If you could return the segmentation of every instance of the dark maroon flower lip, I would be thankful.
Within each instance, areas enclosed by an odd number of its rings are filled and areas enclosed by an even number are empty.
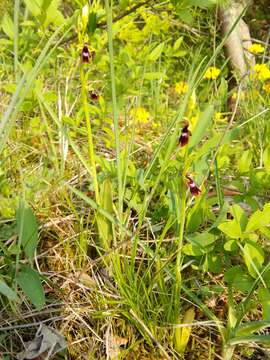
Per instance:
[[[82,50],[81,54],[82,62],[85,63],[89,63],[90,61],[91,55],[89,50],[87,46],[85,45]]]
[[[196,185],[192,178],[188,175],[186,175],[186,177],[188,180],[187,185],[189,188],[192,195],[195,196],[199,195],[201,192],[201,191]]]
[[[96,101],[99,99],[99,95],[95,92],[94,91],[90,91],[89,95],[90,95],[91,100]]]
[[[179,143],[181,147],[182,147],[188,144],[189,138],[192,135],[188,128],[189,126],[189,124],[185,125],[182,129],[182,131],[179,139]]]

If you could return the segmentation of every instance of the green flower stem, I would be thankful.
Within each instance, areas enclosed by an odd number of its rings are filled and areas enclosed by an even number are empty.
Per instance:
[[[19,22],[20,4],[20,0],[15,0],[14,9],[14,46],[13,44],[14,52],[14,71],[16,83],[18,83],[20,74],[19,70],[18,51],[18,42]]]
[[[186,171],[187,165],[188,151],[188,147],[186,147],[185,152],[184,158],[183,175],[181,183],[180,198],[181,196],[181,205],[179,217],[179,224],[180,222],[178,239],[176,260],[175,269],[175,275],[174,298],[174,305],[173,303],[174,311],[174,319],[176,325],[179,322],[180,308],[180,302],[181,280],[182,280],[181,273],[182,251],[184,236],[185,225],[186,219],[186,209],[187,191],[186,187],[184,183],[184,178]],[[176,328],[175,330],[174,337],[175,349],[180,351],[181,345],[179,342],[180,340],[180,332],[181,328]]]
[[[85,74],[84,69],[84,65],[82,62],[80,70],[81,85],[81,89],[82,103],[85,116],[87,130],[88,146],[88,153],[92,175],[93,182],[95,194],[95,198],[98,205],[100,202],[99,189],[98,185],[96,168],[95,155],[93,141],[92,131],[90,117],[88,104],[87,97],[87,87]]]
[[[223,348],[222,353],[222,359],[225,360],[231,360],[233,357],[234,350],[234,346],[230,346],[226,344],[225,345]]]
[[[107,20],[108,47],[109,47],[110,70],[111,78],[111,89],[112,93],[113,113],[114,135],[115,142],[116,156],[117,177],[118,181],[118,213],[120,220],[122,215],[123,205],[124,192],[123,188],[121,160],[120,147],[120,134],[118,120],[118,111],[116,91],[115,77],[114,64],[113,41],[112,16],[112,11],[113,1],[105,0],[105,5]]]

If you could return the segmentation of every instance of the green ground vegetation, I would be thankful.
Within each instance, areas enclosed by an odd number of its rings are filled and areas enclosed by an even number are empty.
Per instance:
[[[228,6],[230,1],[198,0],[145,1],[129,0],[110,1],[58,0],[16,0],[1,2],[0,74],[1,110],[0,133],[0,352],[3,359],[13,359],[34,336],[39,324],[43,322],[61,332],[67,341],[67,348],[54,359],[249,359],[266,358],[270,342],[270,268],[269,264],[270,218],[270,111],[269,25],[262,1],[240,14],[250,25],[256,64],[232,87],[234,76],[223,48],[229,34],[222,34],[217,6]]]

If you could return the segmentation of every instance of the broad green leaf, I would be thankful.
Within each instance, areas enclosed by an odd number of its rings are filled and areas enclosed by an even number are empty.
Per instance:
[[[16,292],[9,287],[6,283],[6,282],[1,279],[0,280],[0,293],[8,298],[9,300],[14,301],[19,301],[19,299]]]
[[[191,256],[200,256],[204,254],[204,252],[202,248],[196,245],[192,244],[185,244],[182,250],[184,254]]]
[[[180,354],[184,354],[186,348],[191,334],[192,328],[192,326],[184,325],[187,324],[192,324],[194,320],[195,316],[195,312],[194,308],[190,308],[185,312],[184,317],[181,323],[180,324],[185,326],[177,327],[176,326],[175,333],[175,339],[176,349]]]
[[[264,261],[264,254],[262,249],[255,243],[247,243],[244,245],[243,252],[244,260],[250,274],[252,277],[257,278],[261,268]]]
[[[233,204],[231,208],[231,213],[233,216],[234,217],[233,221],[237,222],[240,226],[241,230],[244,231],[246,227],[246,225],[248,221],[247,215],[246,214],[242,207],[237,204]]]
[[[206,132],[208,130],[211,123],[214,111],[214,107],[210,104],[201,114],[195,128],[189,141],[189,147],[192,148],[198,144],[201,139],[202,139]]]
[[[178,16],[181,20],[189,25],[191,25],[193,21],[193,17],[191,11],[189,9],[185,8],[186,9],[180,9],[177,13]]]
[[[242,273],[237,273],[233,281],[232,285],[237,291],[241,291],[243,293],[249,293],[254,285],[254,281],[253,280],[249,275],[244,272]]]
[[[239,265],[235,266],[233,266],[226,271],[224,275],[224,279],[226,283],[232,284],[235,277],[236,277],[237,273],[243,273],[243,270],[241,266]]]
[[[180,36],[175,42],[173,46],[174,51],[178,50],[180,47],[182,43],[184,38],[182,37],[184,36]]]
[[[252,154],[251,150],[247,150],[243,152],[239,160],[238,161],[238,169],[240,174],[245,173],[249,171],[252,159]]]
[[[209,270],[214,273],[220,273],[221,271],[222,266],[222,262],[221,258],[219,254],[216,254],[212,251],[207,254],[207,258],[208,262]]]
[[[17,282],[23,291],[27,296],[36,308],[37,310],[41,310],[45,304],[45,296],[41,281],[39,276],[37,272],[30,268],[30,267],[26,266],[22,267],[16,278]]]
[[[187,236],[188,241],[195,245],[200,247],[203,248],[208,246],[215,242],[218,238],[217,236],[207,232],[203,232],[205,233],[198,233],[190,235]]]
[[[263,209],[262,211],[258,210],[252,214],[250,218],[246,227],[246,231],[249,232],[251,232],[259,229],[262,227],[267,226],[270,222],[270,203],[266,203],[268,204],[265,204]]]
[[[263,320],[270,321],[270,291],[266,288],[260,288],[258,291],[258,296],[260,301],[262,305],[263,315]]]
[[[238,248],[237,241],[234,239],[230,240],[228,240],[224,245],[224,249],[227,251],[232,252],[237,250]]]
[[[235,289],[244,293],[248,293],[251,289],[253,287],[254,281],[249,275],[245,273],[241,266],[234,266],[225,272],[224,278],[225,282],[229,284],[235,288]]]
[[[220,224],[218,227],[221,231],[229,237],[232,238],[237,239],[242,237],[242,233],[240,224],[236,221],[234,220],[230,220]]]
[[[163,43],[165,42],[161,43],[152,50],[152,51],[148,56],[148,60],[151,61],[155,62],[161,55],[163,51],[165,43]]]
[[[8,14],[9,13],[5,13],[3,17],[1,26],[4,32],[9,38],[13,40],[14,36],[14,26],[13,22],[11,18]]]
[[[17,229],[19,236],[19,240],[28,258],[31,260],[33,259],[38,243],[39,239],[38,238],[38,227],[36,219],[34,214],[31,209],[32,208],[27,207],[25,203],[21,200],[19,208],[16,215],[17,225]]]

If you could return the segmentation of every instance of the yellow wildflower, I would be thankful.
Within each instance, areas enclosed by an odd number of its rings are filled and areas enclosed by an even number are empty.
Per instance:
[[[190,97],[188,104],[188,110],[191,112],[196,108],[197,100],[195,91],[193,91]]]
[[[270,78],[270,70],[267,66],[266,64],[256,64],[253,68],[253,76],[254,78],[262,81],[266,80]]]
[[[263,89],[266,93],[270,93],[270,83],[266,83],[268,84],[264,84]]]
[[[131,110],[131,115],[137,122],[142,123],[147,123],[149,121],[150,115],[148,111],[144,108],[143,107],[139,107]]]
[[[219,75],[221,71],[221,70],[215,67],[209,67],[206,71],[203,77],[205,78],[203,79],[215,80]]]
[[[245,99],[246,95],[247,95],[245,91],[241,91],[240,94],[240,99],[243,100]],[[234,91],[231,97],[234,101],[235,100],[238,98],[238,92],[235,91],[235,93]]]
[[[228,116],[225,116],[224,113],[218,112],[216,112],[214,118],[215,122],[224,122],[228,120]]]
[[[199,118],[199,113],[197,113],[197,114],[191,117],[189,121],[189,128],[191,132],[195,129],[197,123]]]
[[[183,81],[180,81],[176,83],[175,86],[175,92],[178,94],[185,94],[188,90],[188,86],[187,82]]]
[[[256,54],[263,53],[265,49],[261,44],[260,44],[255,43],[251,45],[248,49],[248,51],[254,54]]]

